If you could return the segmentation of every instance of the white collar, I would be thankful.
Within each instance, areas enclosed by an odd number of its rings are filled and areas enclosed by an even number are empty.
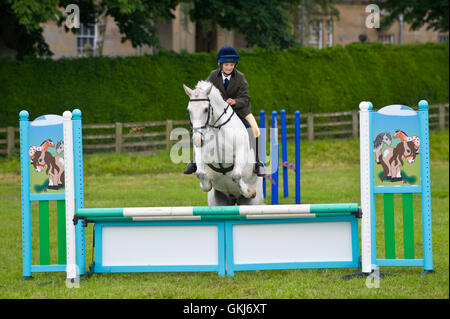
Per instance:
[[[229,81],[231,77],[231,74],[227,76],[224,76],[224,74],[222,71],[221,73],[223,81],[224,81],[226,77]]]

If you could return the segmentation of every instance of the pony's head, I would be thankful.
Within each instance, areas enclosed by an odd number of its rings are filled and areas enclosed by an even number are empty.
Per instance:
[[[391,160],[393,160],[397,157],[401,162],[403,166],[403,162],[400,159],[405,158],[410,164],[414,163],[416,155],[416,148],[413,142],[401,142],[399,143],[398,143],[394,150],[394,152],[393,156]]]
[[[45,153],[47,152],[37,151],[33,154],[33,156],[31,160],[36,172],[40,172],[46,165],[45,160]]]
[[[56,150],[58,154],[62,153],[64,150],[64,142],[62,141],[58,141],[57,145],[56,146]]]
[[[202,146],[202,132],[206,127],[210,119],[210,102],[209,95],[213,87],[212,83],[205,81],[201,81],[196,85],[195,89],[191,89],[183,84],[183,87],[190,100],[187,107],[191,124],[193,128],[193,141],[195,146],[200,147]]]
[[[387,132],[385,133],[384,133],[383,137],[383,141],[386,145],[390,146],[392,142],[392,140],[391,135]]]
[[[410,164],[414,163],[417,152],[417,150],[414,143],[410,141],[411,142],[406,142],[404,155],[403,156]]]
[[[41,145],[42,146],[53,147],[55,146],[52,140],[50,139],[48,139],[44,141]]]
[[[403,138],[407,137],[407,134],[401,130],[398,129],[393,136],[393,138],[399,138],[403,139]]]

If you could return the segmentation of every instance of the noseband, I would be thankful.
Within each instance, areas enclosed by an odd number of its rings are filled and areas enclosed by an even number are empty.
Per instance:
[[[227,111],[230,106],[229,103],[227,106],[219,117],[213,124],[209,124],[211,113],[213,113],[213,109],[211,105],[210,100],[209,98],[205,98],[203,99],[191,99],[188,101],[192,102],[203,101],[207,101],[209,102],[208,109],[208,114],[207,119],[204,125],[199,127],[194,127],[192,126],[192,122],[190,123],[192,128],[193,132],[197,132],[203,135],[201,131],[199,130],[205,129],[208,127],[219,129],[230,121],[235,112],[234,112],[233,108],[231,114],[229,118],[223,123],[219,125],[215,124],[220,120],[223,115],[227,113]]]

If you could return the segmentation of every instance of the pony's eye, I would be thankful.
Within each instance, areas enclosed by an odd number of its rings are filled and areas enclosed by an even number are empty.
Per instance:
[[[410,150],[408,148],[407,153],[410,153]]]
[[[204,111],[204,113],[207,113],[208,112],[208,108],[205,108]]]

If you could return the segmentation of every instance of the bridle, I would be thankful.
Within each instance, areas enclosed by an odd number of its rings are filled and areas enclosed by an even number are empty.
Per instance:
[[[213,124],[209,123],[211,115],[214,111],[211,105],[209,98],[202,98],[200,99],[190,99],[189,102],[205,101],[209,101],[208,109],[208,113],[207,118],[205,124],[199,127],[193,127],[193,126],[191,121],[189,117],[190,124],[192,128],[193,133],[199,133],[201,136],[201,143],[200,147],[202,147],[204,143],[204,135],[202,131],[204,129],[211,128],[220,130],[223,126],[229,122],[235,113],[233,108],[231,114],[227,120],[220,124],[216,125],[217,122],[226,114],[229,107],[230,107],[229,103],[222,113]],[[223,167],[222,163],[218,163],[221,168],[214,167],[211,163],[206,164],[213,170],[220,173],[224,175],[229,172],[233,170],[234,166],[234,162],[230,167]],[[217,144],[217,138],[216,141]]]
[[[189,117],[190,124],[194,133],[198,133],[202,135],[202,138],[203,134],[202,130],[207,128],[210,127],[215,129],[219,129],[230,121],[233,116],[235,112],[232,108],[232,112],[228,119],[224,122],[218,125],[215,124],[221,119],[223,115],[227,114],[227,111],[230,106],[229,103],[222,113],[213,124],[209,123],[211,116],[211,115],[214,111],[211,105],[210,100],[209,98],[202,98],[200,99],[191,99],[189,100],[190,102],[207,101],[209,102],[208,109],[208,113],[206,121],[204,125],[197,127],[193,127],[193,126],[191,121]],[[203,138],[202,139],[202,145],[203,143]]]

